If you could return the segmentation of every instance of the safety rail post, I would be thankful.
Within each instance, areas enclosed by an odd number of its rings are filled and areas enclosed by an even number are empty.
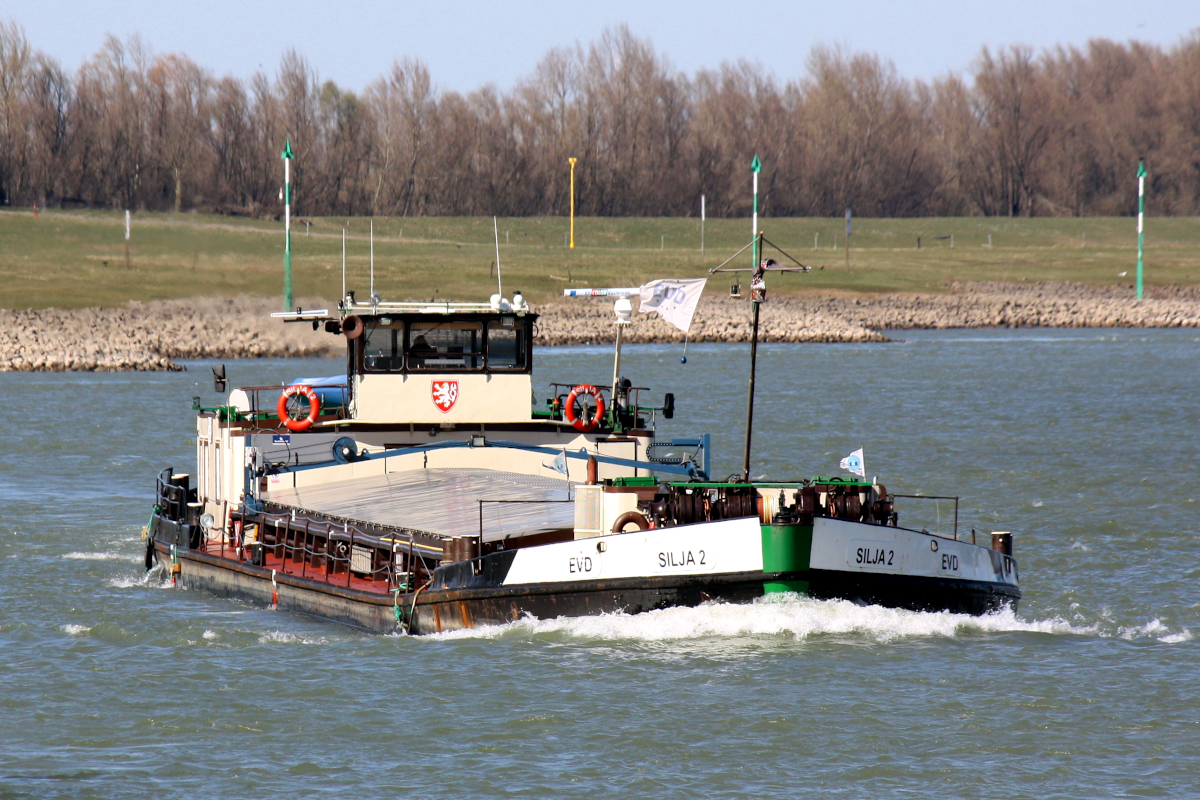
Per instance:
[[[406,591],[412,591],[415,584],[415,570],[414,559],[415,555],[414,544],[415,539],[413,533],[409,532],[408,550],[405,556],[404,563],[406,576],[405,585]]]
[[[281,571],[286,571],[283,569],[286,565],[286,556],[290,552],[293,568],[295,567],[296,553],[295,537],[299,531],[292,528],[290,522],[287,524],[285,552],[284,550],[285,559],[284,563],[281,567]]]
[[[331,556],[332,536],[332,523],[326,523],[325,553],[324,554],[324,579],[327,583],[330,578],[331,574],[332,554]]]
[[[304,527],[304,534],[301,563],[302,563],[302,568],[301,577],[305,577],[308,557],[308,548],[309,528],[311,520],[306,517]]]
[[[349,529],[350,536],[346,562],[347,562],[347,580],[346,584],[349,589],[351,584],[352,574],[352,563],[354,544],[354,539],[355,529]]]

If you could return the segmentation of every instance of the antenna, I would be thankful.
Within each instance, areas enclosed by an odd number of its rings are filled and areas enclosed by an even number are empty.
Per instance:
[[[374,286],[374,263],[373,228],[373,220],[371,220],[370,225],[370,286],[372,299],[375,295]]]
[[[345,227],[343,227],[342,232],[342,299],[344,300],[346,296],[346,234]]]
[[[497,217],[493,216],[494,226],[494,234],[496,257],[496,269],[498,285],[498,293],[503,297],[500,267],[500,254],[498,240],[498,228]]]
[[[640,295],[641,287],[625,287],[621,288],[563,289],[563,297],[611,297],[616,298],[613,309],[616,317],[615,323],[616,329],[612,385],[609,393],[613,404],[613,415],[617,413],[616,409],[619,390],[623,329],[631,323],[633,307],[629,297]],[[627,394],[624,402],[628,402]]]

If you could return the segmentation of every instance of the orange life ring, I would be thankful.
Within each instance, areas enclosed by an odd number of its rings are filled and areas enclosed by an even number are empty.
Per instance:
[[[298,432],[307,430],[315,423],[320,411],[320,399],[316,392],[308,385],[296,384],[285,388],[281,394],[277,406],[277,414],[282,423],[291,431]],[[287,401],[294,396],[301,394],[309,401],[309,413],[305,418],[297,420],[292,418],[287,409]]]
[[[605,402],[600,390],[592,385],[583,384],[574,387],[568,395],[565,405],[565,414],[567,422],[571,423],[574,428],[582,432],[588,432],[596,430],[605,412]],[[580,395],[590,395],[596,400],[596,411],[591,420],[585,422],[583,418],[575,415],[575,403]]]

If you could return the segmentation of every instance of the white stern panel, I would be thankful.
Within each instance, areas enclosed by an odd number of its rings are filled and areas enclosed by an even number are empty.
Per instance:
[[[818,517],[814,522],[810,567],[816,569],[849,572],[885,573],[890,574],[1016,584],[1015,573],[1004,574],[1003,557],[981,546],[905,529]]]
[[[503,585],[510,585],[677,575],[694,575],[761,571],[763,567],[761,527],[757,517],[617,534],[523,549],[517,552]]]

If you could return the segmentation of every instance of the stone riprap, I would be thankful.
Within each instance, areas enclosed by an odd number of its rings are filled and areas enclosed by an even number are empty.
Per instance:
[[[176,360],[198,358],[292,357],[341,354],[342,341],[306,324],[283,324],[268,315],[278,307],[274,299],[239,297],[132,303],[116,308],[0,310],[0,371],[96,371],[177,369]],[[1137,302],[1128,287],[1093,287],[1066,283],[1010,284],[981,282],[953,284],[940,294],[810,295],[771,297],[761,310],[760,338],[767,342],[885,342],[889,338],[879,331],[939,328],[1120,327],[1200,327],[1200,287],[1150,287],[1144,300]],[[561,301],[541,306],[536,342],[545,346],[612,342],[612,300],[597,298]],[[697,310],[689,339],[694,342],[746,342],[751,332],[749,302],[706,295]],[[632,342],[681,342],[684,333],[653,316],[635,313],[626,340]],[[321,300],[301,300],[298,304],[310,308],[329,307]]]
[[[132,302],[119,308],[50,309],[18,311],[0,309],[0,371],[158,371],[180,369],[173,360],[200,358],[234,358],[325,355],[340,351],[340,342],[325,332],[314,332],[308,323],[284,324],[268,315],[279,309],[277,300],[241,297],[237,298],[202,298],[144,303]]]
[[[1095,327],[1200,327],[1200,287],[1151,287],[1142,301],[1135,301],[1133,290],[1126,287],[1095,287],[1066,283],[1015,284],[977,282],[952,284],[944,294],[821,295],[813,294],[777,298],[769,296],[761,311],[760,336],[763,341],[790,342],[856,342],[889,341],[880,331],[912,329],[961,328]],[[607,342],[612,340],[612,301],[600,297],[559,302],[542,308],[539,342],[557,345]],[[751,331],[751,313],[748,301],[705,296],[697,309],[688,339],[694,342],[749,341]],[[664,322],[636,312],[626,340],[644,342],[683,341],[684,333]]]

